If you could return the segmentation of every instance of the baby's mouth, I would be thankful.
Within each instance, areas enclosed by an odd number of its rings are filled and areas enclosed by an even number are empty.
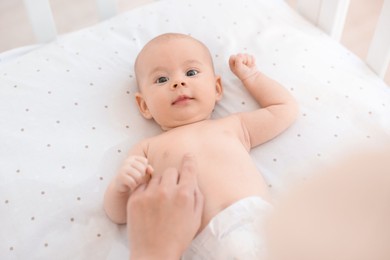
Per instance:
[[[185,104],[189,101],[195,99],[190,97],[189,97],[185,95],[181,95],[177,97],[172,103],[172,105],[183,104]]]

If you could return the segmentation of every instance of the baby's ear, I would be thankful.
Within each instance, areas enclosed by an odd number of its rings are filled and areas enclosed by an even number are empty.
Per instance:
[[[136,102],[138,106],[140,112],[143,116],[143,117],[147,119],[151,119],[153,118],[144,99],[141,93],[137,92],[135,95]]]
[[[216,76],[216,100],[218,101],[222,99],[223,91],[222,83],[221,78],[221,76]]]

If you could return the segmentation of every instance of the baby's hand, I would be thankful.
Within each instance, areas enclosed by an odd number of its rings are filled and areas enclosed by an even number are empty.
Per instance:
[[[258,73],[255,62],[255,58],[251,55],[247,54],[242,54],[240,53],[236,55],[232,55],[229,60],[229,65],[232,72],[242,81],[244,81]]]
[[[129,156],[124,162],[117,175],[115,181],[115,185],[118,192],[127,192],[132,191],[139,185],[147,181],[147,174],[152,174],[153,170],[152,166],[148,164],[147,158],[140,156]]]

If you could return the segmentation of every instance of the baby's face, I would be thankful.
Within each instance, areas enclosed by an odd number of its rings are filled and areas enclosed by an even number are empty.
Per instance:
[[[216,101],[221,98],[222,92],[220,77],[215,76],[211,58],[206,48],[200,43],[189,37],[161,39],[150,43],[143,49],[138,58],[136,71],[139,88],[141,92],[136,95],[137,103],[143,116],[149,119],[153,118],[164,130],[168,130],[180,126],[200,121],[209,118],[214,108]]]

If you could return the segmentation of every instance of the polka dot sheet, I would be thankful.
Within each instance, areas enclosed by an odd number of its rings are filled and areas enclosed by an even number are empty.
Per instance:
[[[126,229],[110,222],[103,212],[102,199],[106,186],[133,144],[146,137],[161,132],[155,124],[142,118],[139,114],[134,101],[134,94],[137,90],[133,70],[133,63],[138,52],[146,42],[156,35],[167,32],[179,32],[192,35],[205,43],[210,48],[218,75],[222,75],[225,97],[216,107],[213,117],[218,118],[234,112],[256,109],[257,105],[227,67],[229,55],[239,52],[247,52],[255,55],[259,69],[285,86],[300,103],[300,113],[297,122],[279,137],[255,149],[251,153],[259,169],[265,176],[272,191],[281,192],[292,177],[304,181],[314,169],[335,162],[339,157],[366,146],[384,146],[390,137],[390,89],[356,56],[300,17],[282,1],[256,0],[183,1],[163,1],[139,8],[92,27],[61,36],[55,41],[0,66],[0,259],[124,259],[128,257]]]

